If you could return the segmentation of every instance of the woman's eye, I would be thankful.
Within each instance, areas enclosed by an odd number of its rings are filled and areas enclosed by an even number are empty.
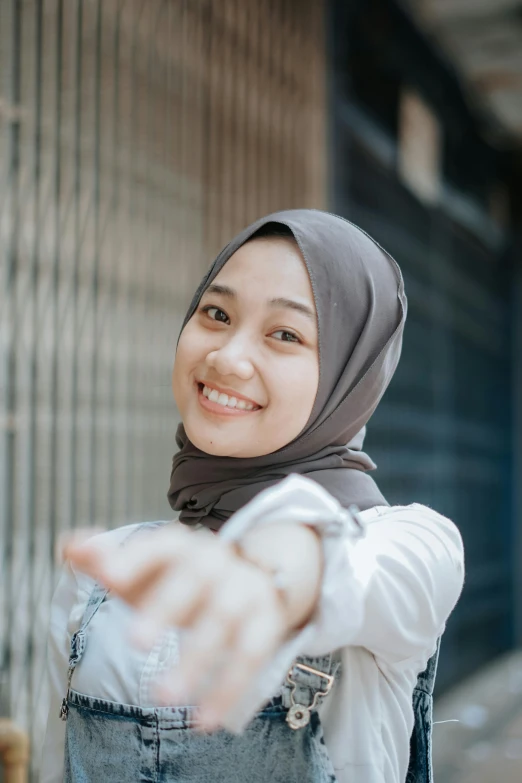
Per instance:
[[[272,333],[272,337],[273,336],[282,341],[289,342],[295,342],[299,344],[300,340],[297,335],[291,332],[284,330],[277,330],[276,332]]]
[[[217,307],[212,306],[208,306],[201,309],[213,320],[224,323],[229,323],[229,319],[225,312]]]

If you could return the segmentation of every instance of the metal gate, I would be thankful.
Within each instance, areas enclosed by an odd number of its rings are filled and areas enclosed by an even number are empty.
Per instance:
[[[191,294],[211,258],[225,239],[260,214],[285,207],[324,205],[324,115],[322,4],[292,0],[225,0],[219,4],[203,0],[1,0],[0,13],[0,710],[32,730],[35,769],[47,704],[44,668],[47,613],[55,577],[53,554],[60,532],[74,526],[115,526],[138,520],[169,517],[166,493],[177,418],[170,392],[170,371],[180,321]]]

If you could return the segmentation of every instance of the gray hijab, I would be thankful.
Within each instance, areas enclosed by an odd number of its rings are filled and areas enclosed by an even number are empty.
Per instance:
[[[215,531],[235,512],[261,491],[293,473],[307,476],[326,488],[345,508],[353,504],[363,510],[386,502],[368,472],[376,466],[362,450],[366,425],[393,376],[400,356],[407,305],[401,272],[394,259],[363,231],[344,219],[325,212],[304,209],[277,212],[260,219],[242,231],[221,251],[197,290],[184,320],[182,330],[194,313],[205,290],[236,250],[268,223],[277,223],[290,229],[303,256],[311,281],[318,318],[319,350],[319,385],[314,405],[306,427],[296,439],[276,452],[255,458],[216,457],[200,451],[189,440],[181,424],[175,438],[180,451],[174,456],[168,498],[172,508],[180,511],[180,520],[188,525],[202,523]]]

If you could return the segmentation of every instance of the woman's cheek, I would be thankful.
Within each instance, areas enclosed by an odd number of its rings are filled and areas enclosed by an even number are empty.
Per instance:
[[[270,424],[274,429],[274,435],[279,438],[284,437],[287,442],[294,437],[298,421],[301,417],[301,412],[296,405],[296,389],[290,385],[280,381],[271,396],[270,405],[272,409],[273,420]]]
[[[189,396],[189,387],[191,375],[190,353],[180,341],[176,354],[173,371],[172,382],[173,395],[177,406],[182,415],[187,400]]]
[[[297,437],[303,429],[308,421],[311,414],[317,393],[319,377],[318,362],[314,357],[303,357],[303,361],[288,367],[285,378],[286,382],[283,390],[287,420],[292,430],[290,439]]]
[[[203,351],[201,337],[190,321],[181,335],[177,348],[174,365],[174,377],[179,388],[184,381],[188,382],[193,370],[201,360],[201,356]]]

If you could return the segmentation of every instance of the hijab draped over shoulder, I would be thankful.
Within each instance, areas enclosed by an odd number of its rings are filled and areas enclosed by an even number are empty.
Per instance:
[[[182,330],[195,312],[203,293],[236,250],[269,223],[276,223],[290,230],[298,245],[310,277],[317,312],[319,349],[319,385],[311,416],[300,435],[278,451],[260,457],[244,458],[213,456],[199,450],[189,440],[181,423],[178,428],[176,439],[179,450],[174,456],[168,496],[172,509],[180,511],[180,520],[188,525],[201,523],[216,530],[235,512],[261,491],[293,473],[301,474],[318,482],[345,507],[356,504],[361,510],[386,503],[368,472],[376,466],[362,449],[366,425],[391,380],[399,360],[407,306],[402,275],[394,259],[363,231],[343,218],[322,211],[303,209],[277,212],[258,220],[239,233],[218,255],[196,292],[183,322]]]

